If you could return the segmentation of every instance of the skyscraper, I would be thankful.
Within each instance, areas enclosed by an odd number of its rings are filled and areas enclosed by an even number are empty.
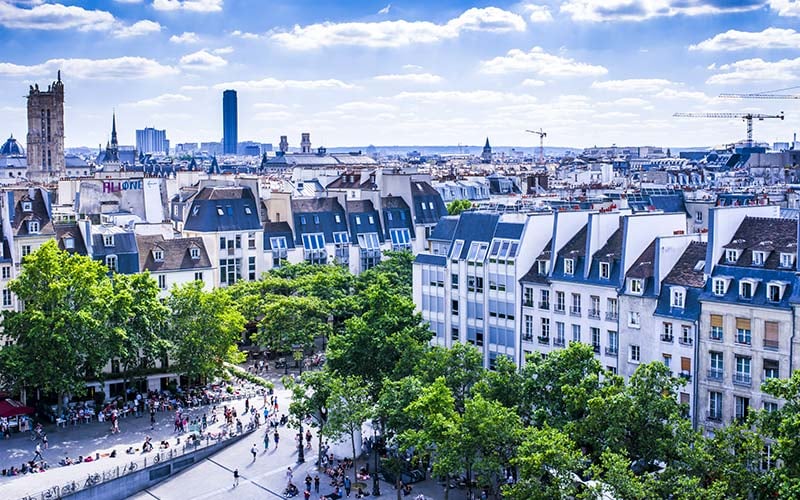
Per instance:
[[[57,81],[48,86],[47,91],[41,91],[37,84],[31,86],[27,100],[28,129],[27,140],[27,153],[28,173],[29,179],[52,178],[65,174],[64,145],[64,86],[61,80],[59,70]]]
[[[136,148],[138,152],[146,154],[151,153],[158,153],[169,154],[169,141],[166,137],[166,130],[160,130],[150,127],[145,128],[136,130]]]
[[[237,154],[238,132],[237,103],[237,94],[235,90],[225,90],[223,94],[223,154]]]

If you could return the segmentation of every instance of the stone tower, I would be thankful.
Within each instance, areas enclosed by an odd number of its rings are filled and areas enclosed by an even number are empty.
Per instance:
[[[57,81],[49,85],[46,91],[39,90],[38,84],[31,86],[27,98],[28,133],[27,138],[27,154],[28,174],[29,180],[53,180],[65,174],[64,135],[64,86],[58,71]]]
[[[492,149],[490,145],[488,137],[487,136],[485,144],[482,151],[481,158],[481,163],[492,163]]]

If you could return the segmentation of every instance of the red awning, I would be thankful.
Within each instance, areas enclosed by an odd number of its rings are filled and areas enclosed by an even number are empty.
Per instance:
[[[24,405],[20,402],[12,399],[6,399],[0,402],[0,417],[5,417],[7,418],[22,415],[34,414],[35,409]]]

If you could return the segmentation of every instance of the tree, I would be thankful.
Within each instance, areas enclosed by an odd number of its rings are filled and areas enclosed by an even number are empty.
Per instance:
[[[329,335],[330,326],[327,322],[328,313],[322,301],[314,297],[288,296],[271,296],[262,309],[259,329],[253,338],[257,343],[273,352],[286,352],[299,345],[304,351],[309,348],[317,337]]]
[[[472,202],[468,200],[464,199],[457,199],[447,204],[448,215],[454,216],[460,214],[464,211],[472,208]]]
[[[311,418],[317,428],[318,448],[318,463],[322,464],[323,442],[323,437],[327,432],[326,427],[329,413],[328,408],[328,401],[331,396],[332,386],[332,374],[324,369],[320,371],[304,372],[298,384],[293,382],[289,377],[285,377],[286,385],[292,392],[292,399],[289,410],[296,423],[307,418]]]
[[[122,334],[119,328],[109,328],[110,306],[108,299],[112,291],[106,267],[88,257],[59,250],[54,240],[45,243],[35,252],[25,257],[21,274],[7,286],[25,306],[21,311],[5,311],[3,322],[4,335],[13,343],[0,350],[0,370],[11,387],[21,390],[28,386],[35,386],[45,392],[58,394],[59,414],[64,395],[84,392],[87,379],[97,378],[113,353],[112,346],[117,345]]]
[[[351,441],[353,461],[354,465],[356,460],[355,436],[356,432],[360,432],[365,421],[373,415],[373,405],[366,387],[363,381],[357,377],[331,377],[330,382],[330,393],[327,401],[328,415],[327,424],[324,428],[324,432],[331,438],[340,438],[348,434]],[[353,466],[353,482],[356,482],[356,467]]]
[[[241,338],[245,321],[240,312],[236,310],[229,295],[222,288],[209,292],[204,291],[202,282],[192,282],[179,287],[173,288],[167,302],[172,314],[170,325],[170,337],[174,345],[173,354],[181,372],[190,377],[211,377],[222,372],[224,361],[235,363],[242,361],[242,357],[236,345]]]
[[[467,344],[455,343],[451,348],[433,347],[425,353],[423,360],[418,364],[416,370],[422,380],[429,384],[441,377],[450,390],[453,397],[456,411],[460,414],[464,413],[466,406],[466,402],[471,393],[472,388],[482,379],[485,373],[483,366],[483,357],[480,351],[473,346]]]
[[[355,284],[358,292],[362,292],[374,284],[379,283],[386,285],[397,294],[412,299],[412,272],[414,256],[410,251],[388,251],[383,253],[387,258],[382,260],[374,267],[360,274]]]
[[[794,371],[789,379],[770,378],[762,386],[762,391],[776,398],[785,400],[784,405],[778,410],[771,412],[762,412],[758,417],[759,427],[764,435],[774,440],[773,449],[773,458],[783,462],[783,466],[775,472],[776,482],[781,498],[790,498],[800,496],[800,443],[797,438],[800,434],[800,372]]]

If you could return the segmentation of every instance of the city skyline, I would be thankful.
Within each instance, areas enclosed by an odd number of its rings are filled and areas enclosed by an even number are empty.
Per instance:
[[[420,1],[322,3],[307,1],[264,4],[245,0],[134,0],[57,2],[0,0],[0,92],[6,135],[26,136],[25,92],[32,83],[47,86],[60,68],[65,86],[65,146],[94,146],[108,141],[110,113],[116,109],[121,144],[134,144],[136,130],[148,125],[167,130],[172,143],[222,140],[222,90],[237,90],[239,140],[277,143],[280,135],[287,135],[293,148],[302,132],[312,132],[313,146],[482,144],[486,136],[496,145],[536,146],[539,141],[524,130],[541,127],[548,133],[546,146],[580,147],[618,143],[686,147],[730,143],[744,138],[745,124],[738,120],[683,120],[671,117],[674,112],[786,112],[786,120],[756,122],[755,140],[787,142],[800,127],[799,101],[740,101],[715,98],[720,92],[747,92],[786,88],[800,84],[800,33],[794,30],[800,20],[800,2],[793,0],[692,0],[577,0],[475,3],[448,0],[432,6]]]

